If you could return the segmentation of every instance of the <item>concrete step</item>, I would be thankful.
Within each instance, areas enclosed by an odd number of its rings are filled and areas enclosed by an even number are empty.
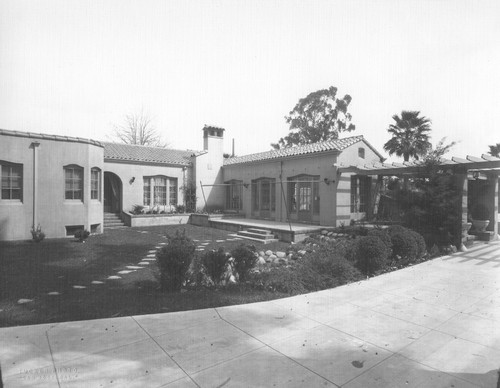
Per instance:
[[[122,226],[126,226],[122,221],[108,222],[105,221],[104,224],[105,229],[106,227],[110,228],[108,227]]]
[[[242,235],[238,235],[242,238],[246,240],[258,242],[264,244],[268,244],[274,242],[278,242],[279,240],[274,238],[272,239],[266,239],[256,238]]]
[[[240,236],[250,237],[252,238],[264,240],[274,239],[275,237],[274,235],[270,234],[265,234],[255,233],[248,231],[242,231],[238,232],[239,237]]]
[[[272,234],[269,230],[253,228],[248,228],[246,231],[256,234],[265,235],[272,235]]]

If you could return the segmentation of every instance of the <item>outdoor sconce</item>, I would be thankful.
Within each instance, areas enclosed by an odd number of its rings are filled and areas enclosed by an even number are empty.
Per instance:
[[[243,185],[246,190],[249,186],[249,184],[248,183],[244,183]]]
[[[328,179],[330,178],[324,178],[324,183],[327,185],[331,185],[329,184],[333,182],[333,180]]]
[[[472,175],[474,180],[477,180],[479,177],[479,171],[473,171],[473,175]]]
[[[132,177],[129,182],[131,184],[135,181],[135,177]]]

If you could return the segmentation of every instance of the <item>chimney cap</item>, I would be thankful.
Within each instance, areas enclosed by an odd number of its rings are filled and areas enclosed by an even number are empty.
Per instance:
[[[225,131],[225,129],[221,127],[214,126],[205,124],[203,128],[204,132],[206,130],[217,130],[221,131],[219,130]]]

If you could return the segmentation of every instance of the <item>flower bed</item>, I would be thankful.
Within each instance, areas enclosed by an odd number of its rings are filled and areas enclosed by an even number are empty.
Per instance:
[[[190,214],[141,214],[136,215],[128,212],[122,212],[122,218],[127,226],[136,227],[168,225],[187,224],[189,220]]]

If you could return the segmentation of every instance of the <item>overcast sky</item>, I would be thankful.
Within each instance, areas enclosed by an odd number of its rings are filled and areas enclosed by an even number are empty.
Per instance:
[[[320,1],[314,0],[292,1],[246,1],[42,0],[38,1],[0,0],[0,128],[5,129],[84,137],[105,140],[113,125],[121,122],[126,114],[145,110],[173,149],[202,149],[202,125],[207,124],[225,127],[225,152],[230,152],[232,137],[236,143],[236,153],[241,155],[270,149],[270,144],[289,132],[284,117],[299,99],[316,90],[336,85],[341,95],[350,94],[353,99],[350,108],[357,131],[340,136],[362,135],[380,151],[389,137],[386,130],[394,114],[406,110],[418,110],[433,122],[433,144],[443,137],[460,142],[453,151],[454,156],[479,155],[488,151],[488,145],[500,142],[500,4],[499,0],[483,1],[436,0]]]

